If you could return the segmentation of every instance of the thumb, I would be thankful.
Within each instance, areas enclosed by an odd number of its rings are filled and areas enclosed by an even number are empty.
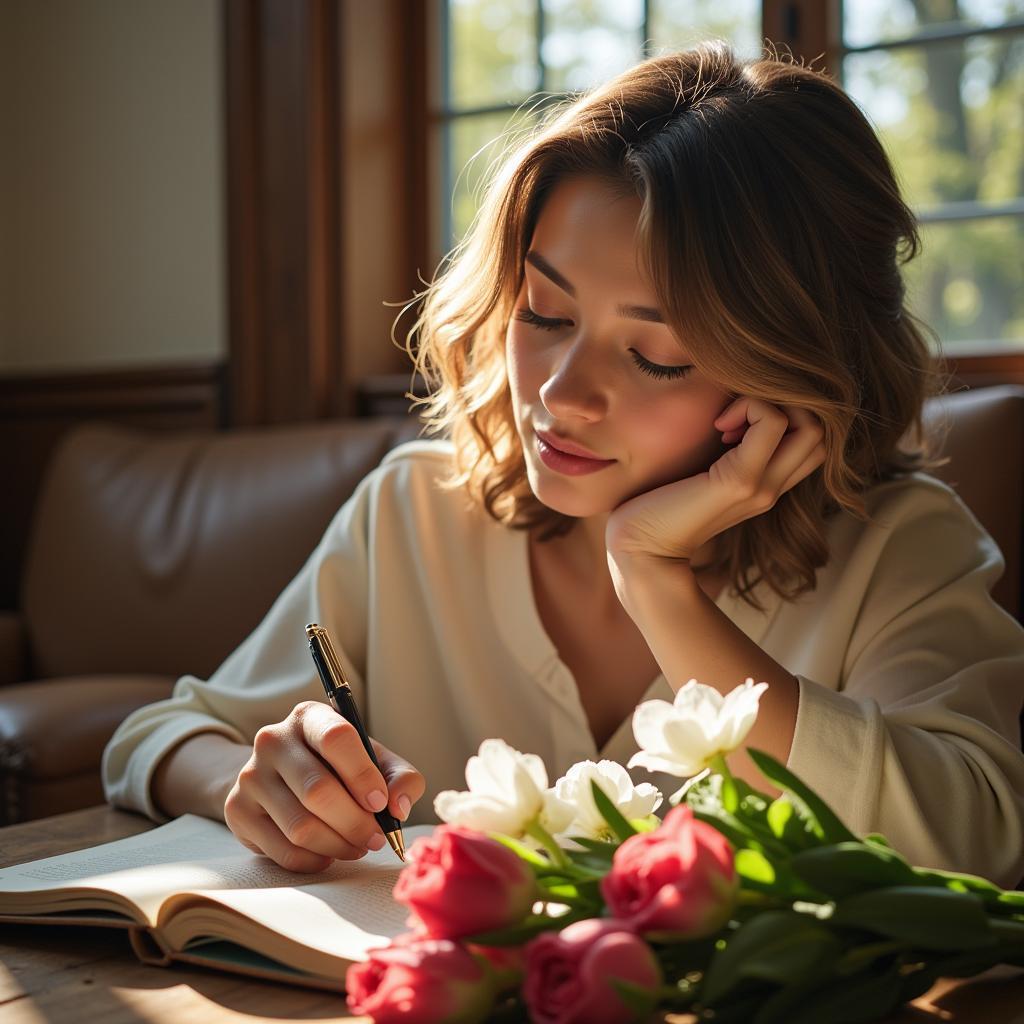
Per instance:
[[[425,778],[411,763],[376,740],[371,740],[379,762],[381,771],[387,785],[389,797],[388,810],[398,820],[403,821],[407,819],[412,806],[422,797],[425,791]]]

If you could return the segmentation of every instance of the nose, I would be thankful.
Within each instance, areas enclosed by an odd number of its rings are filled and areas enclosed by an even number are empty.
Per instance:
[[[554,419],[562,420],[581,419],[592,422],[603,417],[607,410],[607,390],[601,367],[593,348],[586,345],[583,339],[577,334],[569,343],[554,350],[555,357],[550,367],[547,380],[541,387],[539,393],[542,404]]]

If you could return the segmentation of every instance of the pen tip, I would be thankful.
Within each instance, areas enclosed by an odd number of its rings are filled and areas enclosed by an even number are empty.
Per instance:
[[[387,841],[396,854],[403,863],[406,862],[404,838],[400,829],[385,833]]]

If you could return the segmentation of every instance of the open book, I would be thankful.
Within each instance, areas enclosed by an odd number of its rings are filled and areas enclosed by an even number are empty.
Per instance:
[[[145,962],[166,965],[177,960],[336,991],[342,990],[347,966],[406,930],[407,909],[393,901],[391,892],[402,866],[389,846],[353,862],[337,861],[320,874],[295,874],[245,850],[225,825],[195,815],[185,815],[167,824],[134,836],[89,849],[0,869],[0,921],[98,925],[127,928],[134,952]],[[407,843],[433,830],[429,824],[404,829]]]

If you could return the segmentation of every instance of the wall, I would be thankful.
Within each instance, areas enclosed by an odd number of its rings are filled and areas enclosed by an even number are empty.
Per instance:
[[[220,3],[215,0],[3,0],[0,4],[0,136],[4,141],[0,176],[0,375],[166,365],[222,359],[227,351],[224,234],[222,96]]]

